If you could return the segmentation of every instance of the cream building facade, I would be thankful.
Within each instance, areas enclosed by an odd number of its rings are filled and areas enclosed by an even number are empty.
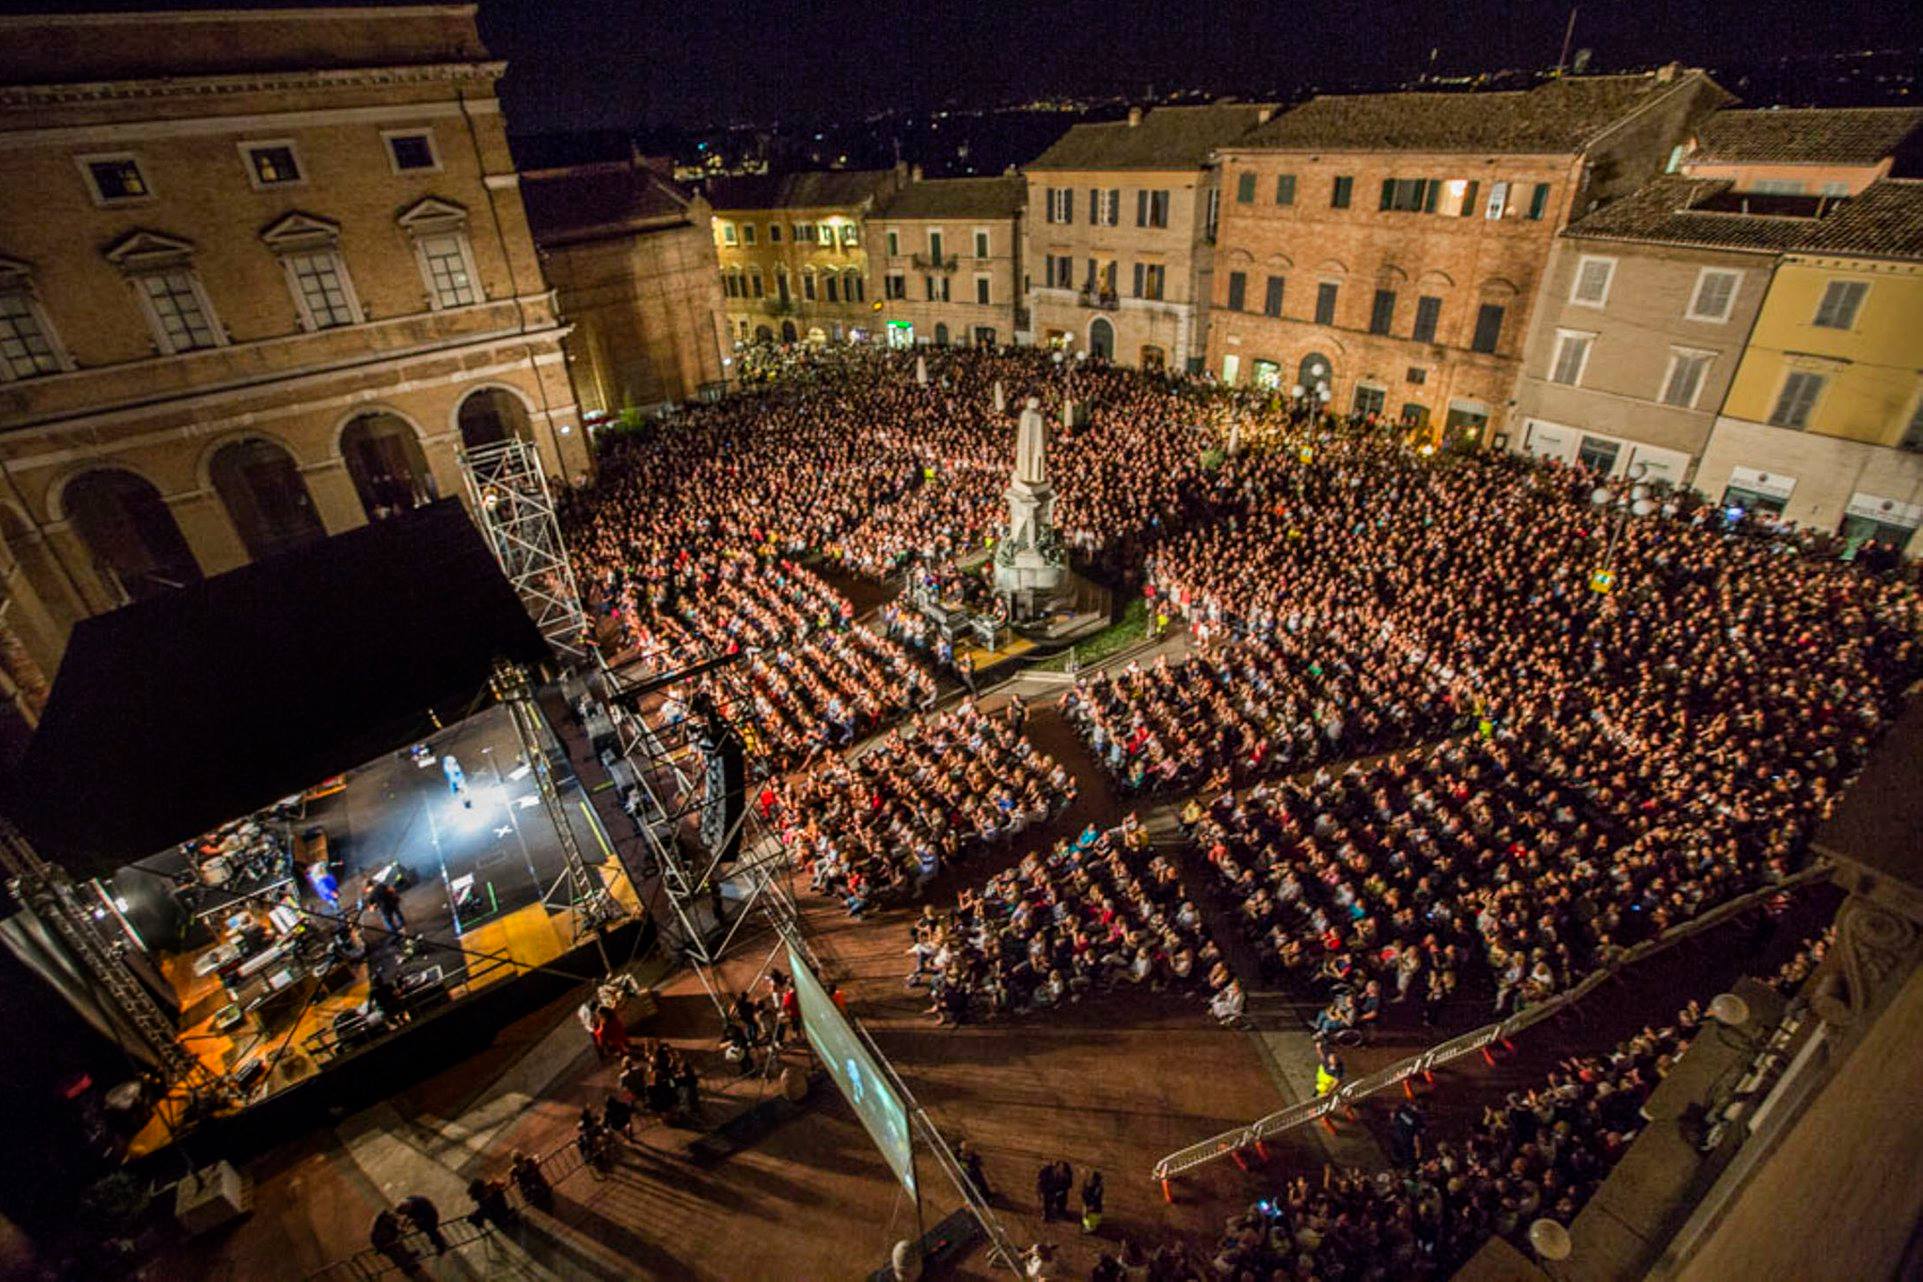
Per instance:
[[[1142,368],[1198,369],[1208,345],[1214,245],[1220,198],[1212,152],[1269,118],[1274,109],[1264,103],[1132,109],[1126,121],[1075,125],[1026,168],[1028,201],[1025,217],[1027,295],[1031,324],[1021,340],[1095,354]]]
[[[901,187],[870,213],[865,230],[870,271],[868,296],[882,301],[879,338],[895,346],[936,345],[998,346],[1013,343],[1022,324],[1023,224],[1026,190],[1024,179],[1013,174],[1000,177],[916,180]]]
[[[1665,175],[1570,226],[1556,243],[1522,358],[1511,446],[1518,451],[1619,475],[1640,463],[1648,476],[1681,486],[1692,481],[1767,291],[1780,251],[1809,233],[1815,219],[1745,214],[1730,196],[1730,182]]]
[[[41,671],[51,671],[75,620],[461,490],[457,451],[513,432],[533,440],[552,474],[584,475],[590,462],[562,357],[563,326],[530,239],[493,87],[504,69],[479,42],[472,4],[343,10],[206,11],[0,20],[0,183],[13,194],[0,204],[0,528],[4,536],[8,623]]]

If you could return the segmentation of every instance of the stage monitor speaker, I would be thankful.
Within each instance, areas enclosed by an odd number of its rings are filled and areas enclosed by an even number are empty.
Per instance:
[[[742,819],[746,804],[745,751],[739,735],[730,727],[721,726],[717,733],[702,736],[699,742],[706,764],[705,791],[701,812],[700,835],[704,847],[724,864],[738,858],[742,834]]]

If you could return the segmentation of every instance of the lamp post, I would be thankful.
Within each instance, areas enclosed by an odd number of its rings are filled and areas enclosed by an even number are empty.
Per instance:
[[[1606,484],[1598,486],[1591,492],[1591,502],[1611,523],[1609,537],[1605,547],[1602,564],[1592,571],[1589,582],[1590,589],[1600,595],[1609,595],[1616,585],[1615,555],[1619,541],[1631,517],[1645,517],[1655,512],[1658,506],[1645,480],[1648,470],[1646,464],[1634,463],[1625,472],[1631,483],[1627,493],[1619,493]]]

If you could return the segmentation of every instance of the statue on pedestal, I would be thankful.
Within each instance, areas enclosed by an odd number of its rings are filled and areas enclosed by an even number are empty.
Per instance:
[[[1067,574],[1065,551],[1052,520],[1054,495],[1047,471],[1047,428],[1037,398],[1030,396],[1019,418],[1012,480],[1005,494],[1009,508],[1008,522],[994,558],[996,591],[1018,603],[1017,616],[1043,613],[1049,599],[1061,593]]]

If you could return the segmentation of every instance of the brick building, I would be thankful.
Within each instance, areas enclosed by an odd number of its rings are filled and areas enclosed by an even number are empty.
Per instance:
[[[883,302],[879,318],[885,340],[900,347],[923,343],[991,346],[1012,343],[1021,324],[1025,180],[1013,176],[910,181],[880,203],[867,219],[865,234],[870,272],[868,295]]]
[[[1700,72],[1669,69],[1648,75],[1557,79],[1523,92],[1405,93],[1317,97],[1220,147],[1223,192],[1207,365],[1219,378],[1317,394],[1326,387],[1333,409],[1371,411],[1474,434],[1504,433],[1530,311],[1558,231],[1572,219],[1630,191],[1660,168],[1699,120],[1728,96]]]
[[[707,184],[726,320],[735,341],[844,341],[868,336],[874,324],[862,227],[871,210],[910,178],[906,166],[888,170],[812,172],[721,178]]]
[[[479,42],[472,5],[352,10],[209,11],[0,19],[0,270],[0,459],[9,623],[32,658],[50,670],[74,620],[460,490],[457,450],[511,432],[534,438],[549,469],[574,476],[590,464],[562,360],[562,329],[529,236],[493,88],[503,69]]]
[[[708,204],[638,158],[630,156],[521,170],[521,191],[543,266],[571,330],[564,343],[582,411],[591,418],[687,400],[728,378],[733,341],[723,313],[719,270]]]
[[[1032,327],[1023,341],[1085,350],[1144,367],[1198,368],[1208,344],[1210,289],[1218,192],[1212,152],[1266,119],[1274,109],[1262,103],[1133,109],[1125,122],[1075,125],[1027,167],[1026,268]]]

